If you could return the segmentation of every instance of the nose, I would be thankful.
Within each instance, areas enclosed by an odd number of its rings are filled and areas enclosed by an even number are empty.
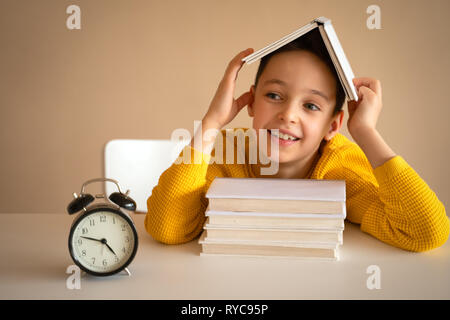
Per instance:
[[[292,103],[286,103],[280,111],[278,115],[278,119],[284,122],[295,124],[299,122],[299,112],[298,108],[295,104],[291,102]]]

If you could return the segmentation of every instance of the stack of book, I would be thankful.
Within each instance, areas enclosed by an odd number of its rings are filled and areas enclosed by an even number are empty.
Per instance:
[[[207,217],[203,232],[199,240],[202,247],[201,255],[287,256],[305,258],[339,260],[339,248],[343,243],[344,221],[346,216],[345,191],[345,181],[339,180],[328,180],[256,178],[216,178],[211,184],[206,196],[210,202],[205,213]]]

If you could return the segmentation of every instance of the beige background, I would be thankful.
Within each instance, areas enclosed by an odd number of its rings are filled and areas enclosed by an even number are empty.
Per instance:
[[[336,1],[268,0],[262,1],[226,0],[116,1],[109,0],[83,1],[48,1],[0,0],[0,108],[0,213],[64,213],[73,192],[78,192],[83,181],[103,175],[103,149],[108,140],[123,138],[150,139],[168,139],[175,128],[185,128],[193,132],[193,121],[202,119],[229,60],[238,52],[248,47],[258,49],[322,15],[331,19],[356,76],[370,76],[382,81],[384,107],[377,127],[390,146],[407,160],[436,193],[447,208],[450,201],[448,123],[450,108],[448,101],[450,70],[449,50],[450,24],[447,15],[450,10],[450,0],[412,1],[380,1],[372,0]],[[81,30],[67,30],[66,25],[66,7],[75,3],[81,7]],[[370,30],[366,27],[367,7],[372,4],[380,5],[382,30]],[[236,96],[248,89],[254,78],[257,63],[241,69]],[[228,127],[251,126],[250,118],[244,110]],[[345,127],[342,133],[350,137]]]

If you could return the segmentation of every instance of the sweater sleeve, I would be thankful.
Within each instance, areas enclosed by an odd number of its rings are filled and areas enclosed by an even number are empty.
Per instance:
[[[155,240],[169,244],[175,244],[184,243],[194,239],[201,233],[205,219],[204,213],[208,204],[205,194],[213,178],[217,176],[221,176],[220,170],[217,170],[217,166],[210,166],[209,162],[214,153],[210,155],[205,154],[193,148],[189,145],[182,150],[178,157],[188,159],[190,154],[190,163],[173,163],[160,177],[157,185],[153,188],[151,196],[147,199],[147,213],[145,219],[145,227],[147,231]]]
[[[347,198],[347,216],[349,221],[359,223],[361,230],[370,234],[384,242],[403,249],[417,252],[430,250],[444,244],[449,236],[449,220],[446,214],[445,208],[431,189],[409,165],[401,156],[397,156],[387,161],[382,165],[373,169],[362,151],[358,147],[357,151],[344,155],[341,164],[340,178],[346,180]]]

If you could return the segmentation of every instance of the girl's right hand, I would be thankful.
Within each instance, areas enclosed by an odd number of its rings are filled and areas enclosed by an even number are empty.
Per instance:
[[[246,92],[236,99],[234,99],[234,92],[238,73],[244,63],[242,59],[253,52],[253,48],[248,48],[235,56],[229,63],[223,78],[220,83],[207,112],[204,117],[203,121],[211,124],[219,130],[233,120],[236,116],[244,107],[252,102],[253,96],[250,92]]]

